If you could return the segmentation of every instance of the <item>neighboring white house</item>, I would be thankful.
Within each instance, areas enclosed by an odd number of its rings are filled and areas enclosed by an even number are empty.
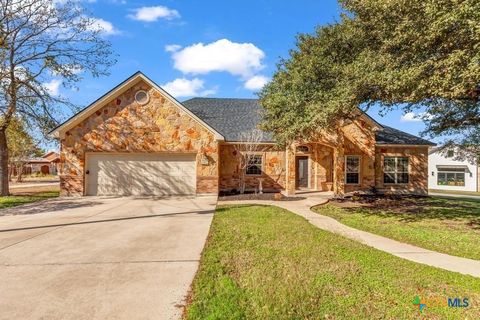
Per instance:
[[[441,153],[438,148],[432,148],[429,153],[428,161],[429,175],[429,189],[460,191],[480,191],[480,175],[478,162],[476,163],[472,163],[467,160],[462,161],[458,160],[455,160],[455,151],[450,151],[446,154]]]

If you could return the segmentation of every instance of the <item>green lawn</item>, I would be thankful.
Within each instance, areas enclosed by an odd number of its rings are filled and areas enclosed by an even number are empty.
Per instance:
[[[214,218],[207,243],[202,256],[200,267],[193,284],[192,291],[185,313],[185,319],[410,319],[416,319],[422,316],[413,302],[416,296],[438,301],[436,305],[427,306],[422,315],[432,319],[449,318],[480,318],[480,279],[437,269],[398,258],[337,235],[316,228],[300,217],[279,207],[253,206],[231,206],[218,208]],[[446,307],[438,303],[446,303],[448,297],[468,297],[471,305],[468,309]]]
[[[12,207],[20,205],[34,202],[42,200],[59,196],[59,191],[50,191],[48,192],[42,192],[33,194],[25,195],[15,195],[4,197],[0,197],[0,209]]]
[[[480,201],[476,200],[431,197],[429,198],[411,199],[394,201],[385,205],[355,208],[340,208],[332,204],[314,208],[314,211],[334,218],[346,225],[359,229],[425,248],[448,254],[480,260]]]

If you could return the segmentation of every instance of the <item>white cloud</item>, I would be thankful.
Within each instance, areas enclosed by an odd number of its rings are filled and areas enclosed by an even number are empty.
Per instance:
[[[421,117],[420,119],[414,112],[409,112],[401,116],[401,121],[404,122],[416,122],[421,121]]]
[[[147,22],[154,22],[161,18],[169,20],[181,17],[178,11],[173,9],[170,9],[164,6],[152,6],[150,7],[141,7],[134,10],[134,14],[129,14],[128,17],[134,20],[142,21]]]
[[[175,52],[179,50],[180,48],[181,50],[181,46],[176,44],[169,44],[171,45],[166,45],[165,47],[165,51],[168,52]]]
[[[414,112],[409,112],[403,115],[402,115],[400,120],[403,122],[419,122],[425,120],[427,120],[432,117],[431,116],[425,112],[422,112],[417,114]]]
[[[263,51],[251,43],[236,43],[226,39],[222,39],[215,42],[208,44],[199,43],[191,45],[173,53],[174,67],[186,74],[205,74],[216,71],[219,72],[227,72],[233,75],[240,76],[245,79],[251,77],[258,71],[264,67],[262,60],[265,56]]]
[[[211,95],[216,93],[216,88],[213,88],[204,90],[204,81],[200,79],[196,78],[191,80],[184,78],[178,78],[161,86],[162,88],[170,94],[175,97],[203,96]]]
[[[44,88],[47,90],[50,95],[54,96],[58,96],[59,94],[59,89],[62,82],[60,79],[52,79],[51,81],[43,83]]]
[[[103,19],[99,18],[89,18],[92,20],[92,24],[89,26],[90,30],[95,31],[99,30],[102,34],[107,35],[111,35],[118,34],[119,32],[113,25],[112,23]]]
[[[252,77],[245,82],[244,86],[246,89],[251,90],[253,91],[262,89],[270,80],[269,78],[261,75],[257,75]]]

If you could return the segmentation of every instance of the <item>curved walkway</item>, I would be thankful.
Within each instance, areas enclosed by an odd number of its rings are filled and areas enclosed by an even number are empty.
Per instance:
[[[233,201],[219,201],[218,204],[250,204],[271,205],[286,209],[303,217],[318,228],[338,234],[401,258],[454,272],[480,277],[480,261],[444,254],[411,245],[367,232],[352,228],[345,225],[332,218],[315,213],[310,210],[312,206],[324,204],[328,202],[328,197],[310,197],[303,200],[295,201],[267,201],[255,200]]]

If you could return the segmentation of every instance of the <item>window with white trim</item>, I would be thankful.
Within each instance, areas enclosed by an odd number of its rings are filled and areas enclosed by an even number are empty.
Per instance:
[[[247,161],[246,168],[246,175],[261,175],[262,173],[262,168],[263,156],[259,154],[247,154],[246,157],[246,163]]]
[[[452,186],[465,186],[465,169],[449,168],[440,168],[438,169],[437,180],[437,185]]]
[[[384,157],[384,184],[407,184],[409,181],[409,161],[408,157]]]
[[[346,156],[346,160],[345,167],[346,165],[345,174],[346,175],[345,180],[346,184],[359,184],[360,164],[360,157],[358,156]]]

